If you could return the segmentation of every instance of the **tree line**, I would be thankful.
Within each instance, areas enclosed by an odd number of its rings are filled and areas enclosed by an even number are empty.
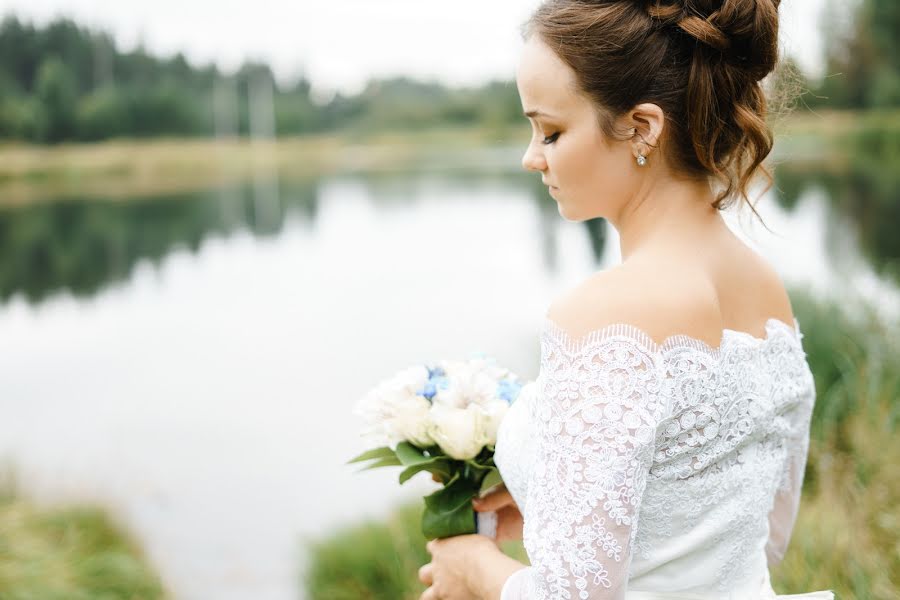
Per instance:
[[[232,74],[223,73],[214,65],[192,66],[181,53],[168,58],[154,57],[141,47],[128,52],[121,51],[108,33],[91,31],[63,18],[39,28],[9,15],[0,24],[0,138],[46,143],[100,140],[113,137],[188,136],[208,136],[218,133],[249,135],[256,129],[267,135],[290,135],[342,129],[418,128],[437,122],[456,124],[495,124],[520,119],[517,93],[513,82],[495,82],[473,89],[449,89],[439,84],[400,78],[370,82],[362,92],[351,96],[340,94],[321,104],[312,99],[310,81],[302,76],[288,84],[277,81],[268,65],[249,61]]]
[[[248,61],[234,73],[224,73],[214,65],[192,66],[181,53],[167,58],[153,56],[142,47],[122,52],[108,33],[88,30],[65,18],[38,27],[10,15],[0,22],[0,138],[45,143],[100,140],[116,137],[243,135],[291,135],[348,129],[360,131],[418,129],[436,124],[498,126],[521,121],[521,107],[513,81],[496,81],[465,90],[404,78],[373,80],[356,95],[338,94],[324,103],[313,100],[311,81],[302,76],[289,83],[277,81],[268,65]],[[861,109],[900,105],[900,4],[894,0],[861,0],[855,10],[855,18],[846,22],[836,18],[825,24],[824,34],[830,40],[826,54],[826,76],[819,82],[802,84],[810,93],[803,97],[810,106]],[[840,13],[832,4],[832,14]]]

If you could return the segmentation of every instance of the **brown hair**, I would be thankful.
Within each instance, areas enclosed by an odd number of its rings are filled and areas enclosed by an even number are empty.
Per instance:
[[[574,70],[580,89],[597,104],[600,127],[607,136],[621,137],[613,128],[614,118],[643,102],[657,103],[666,115],[666,127],[661,144],[672,167],[694,176],[712,176],[723,186],[712,206],[722,210],[741,197],[756,214],[747,194],[748,183],[760,172],[765,176],[770,188],[773,178],[762,163],[771,150],[774,138],[766,122],[766,99],[760,81],[777,66],[778,0],[547,0],[523,26],[523,37],[536,33]]]

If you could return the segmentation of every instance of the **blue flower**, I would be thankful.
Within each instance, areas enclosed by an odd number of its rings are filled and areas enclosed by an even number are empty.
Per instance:
[[[510,404],[515,401],[523,385],[514,380],[506,379],[499,382],[497,388],[497,396],[503,400]]]
[[[430,381],[425,384],[423,389],[418,392],[418,394],[426,398],[430,402],[436,393],[437,390],[435,384]]]
[[[427,367],[429,375],[429,379],[439,376],[445,375],[445,371],[442,367],[438,367],[430,368],[432,367]]]
[[[450,385],[450,381],[447,377],[442,375],[432,377],[428,383],[434,385],[437,389],[444,390],[448,389]]]

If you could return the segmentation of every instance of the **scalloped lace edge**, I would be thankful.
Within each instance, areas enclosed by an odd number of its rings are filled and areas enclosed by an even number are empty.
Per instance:
[[[667,337],[661,342],[657,342],[645,331],[639,327],[628,323],[612,323],[589,331],[575,338],[546,314],[543,320],[542,335],[548,336],[567,352],[577,352],[590,345],[612,338],[627,338],[638,343],[650,354],[664,353],[676,349],[687,347],[707,354],[718,359],[732,341],[743,340],[753,345],[764,345],[773,340],[778,332],[787,333],[797,344],[804,338],[797,319],[795,316],[793,327],[777,317],[768,317],[764,326],[766,333],[762,338],[745,331],[723,328],[719,345],[714,347],[704,341],[686,334],[673,334]]]

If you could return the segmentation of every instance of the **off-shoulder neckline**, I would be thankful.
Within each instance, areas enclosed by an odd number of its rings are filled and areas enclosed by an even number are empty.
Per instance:
[[[688,347],[719,359],[726,346],[735,341],[740,341],[755,346],[766,345],[775,338],[778,332],[786,333],[798,344],[803,336],[797,318],[793,318],[793,326],[776,317],[769,317],[764,324],[765,334],[762,338],[745,331],[726,328],[722,329],[719,346],[715,347],[700,339],[683,333],[669,335],[661,342],[657,342],[645,331],[639,327],[628,323],[613,323],[591,330],[575,338],[547,315],[543,319],[542,336],[547,336],[568,351],[579,351],[587,346],[613,337],[628,338],[638,343],[650,353],[664,353],[673,349]]]

